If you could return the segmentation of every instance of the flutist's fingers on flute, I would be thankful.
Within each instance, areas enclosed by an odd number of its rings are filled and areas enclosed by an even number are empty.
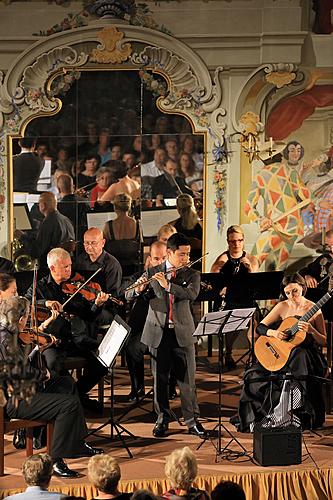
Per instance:
[[[138,293],[139,293],[143,292],[146,288],[148,284],[148,282],[146,278],[144,277],[140,277],[136,282],[135,284],[137,285],[135,288],[135,292]]]
[[[154,274],[153,279],[155,279],[163,288],[167,289],[169,285],[168,281],[166,278],[166,274],[163,272],[159,272]]]

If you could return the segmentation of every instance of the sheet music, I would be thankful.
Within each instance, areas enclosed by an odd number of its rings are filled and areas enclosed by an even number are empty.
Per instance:
[[[221,310],[223,311],[212,312],[205,314],[199,323],[193,335],[194,336],[200,336],[205,335],[218,334],[221,326],[230,312],[229,310]],[[248,328],[251,319],[256,308],[248,308],[246,309],[233,309],[227,322],[223,328],[222,333],[226,333],[238,330],[242,330]]]
[[[125,326],[115,321],[113,321],[110,327],[98,348],[97,357],[104,366],[110,367],[113,363],[118,353],[126,339],[127,335],[129,334],[129,330],[125,328]]]
[[[143,234],[145,237],[156,236],[157,233],[160,227],[165,224],[178,218],[179,216],[177,209],[170,209],[166,210],[153,210],[141,211],[141,221],[143,230]]]
[[[87,218],[88,228],[95,227],[99,228],[99,229],[103,230],[105,223],[110,220],[114,220],[116,217],[116,213],[114,212],[93,212],[87,214]]]

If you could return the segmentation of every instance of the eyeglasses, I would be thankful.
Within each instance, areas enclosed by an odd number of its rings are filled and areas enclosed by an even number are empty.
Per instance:
[[[99,242],[100,244],[102,240],[98,240],[100,241],[85,241],[83,242],[84,246],[94,246],[92,247],[98,246]]]
[[[241,243],[245,240],[243,239],[237,239],[235,240],[228,240],[228,243],[231,244]]]

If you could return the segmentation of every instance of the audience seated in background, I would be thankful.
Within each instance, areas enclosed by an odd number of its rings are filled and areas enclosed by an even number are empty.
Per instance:
[[[210,498],[209,494],[205,491],[194,487],[192,485],[197,475],[198,470],[196,458],[193,452],[189,447],[185,446],[186,447],[174,451],[166,457],[165,470],[165,474],[171,485],[171,488],[161,496],[173,500],[184,499],[209,500]]]
[[[96,175],[96,186],[91,190],[90,197],[90,205],[92,209],[95,208],[95,203],[99,201],[101,197],[106,191],[112,183],[114,179],[113,178],[112,172],[110,168],[106,166],[102,166],[97,170]]]
[[[121,493],[118,489],[118,485],[121,477],[121,473],[119,465],[116,459],[108,455],[99,456],[95,455],[89,459],[88,466],[88,477],[90,482],[98,491],[97,495],[94,499],[101,499],[106,500],[110,499],[125,500],[130,500],[132,493]]]
[[[91,190],[96,179],[96,172],[101,164],[101,160],[99,154],[90,154],[85,157],[84,162],[84,169],[77,174],[77,179],[75,180],[76,188],[81,188],[90,187]]]
[[[215,486],[211,493],[211,500],[246,500],[245,492],[241,486],[234,482],[230,481],[223,481],[223,480]]]
[[[177,164],[173,159],[168,159],[165,165],[163,174],[156,177],[153,183],[152,188],[152,198],[155,199],[160,196],[164,199],[171,198],[176,198],[179,194],[184,193],[192,194],[192,191],[186,186],[184,178],[177,175],[178,167],[177,169]]]
[[[102,128],[100,131],[97,148],[93,152],[99,156],[101,160],[100,165],[102,166],[106,164],[111,158],[110,137],[110,130],[107,128]]]
[[[27,486],[26,490],[24,492],[9,496],[6,498],[18,500],[58,500],[63,499],[67,496],[57,492],[49,492],[48,489],[53,472],[53,462],[51,457],[45,453],[40,453],[31,456],[25,459],[22,465],[22,474]]]

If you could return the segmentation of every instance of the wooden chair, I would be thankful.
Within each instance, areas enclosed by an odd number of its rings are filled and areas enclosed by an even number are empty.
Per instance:
[[[46,425],[47,429],[47,453],[50,454],[53,430],[54,425],[52,421],[47,423],[41,421],[20,419],[14,419],[10,420],[6,418],[4,408],[0,405],[0,477],[4,475],[4,438],[5,434],[9,433],[18,429],[24,428],[26,431],[26,455],[27,457],[33,454],[33,428]]]

